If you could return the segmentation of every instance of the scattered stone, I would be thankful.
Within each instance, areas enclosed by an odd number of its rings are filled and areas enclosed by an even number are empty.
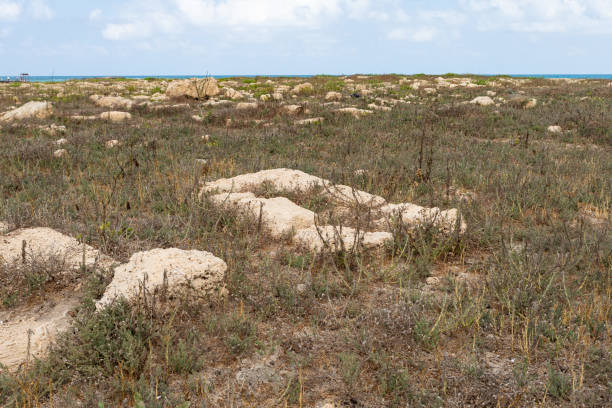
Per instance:
[[[489,90],[488,92],[487,90],[487,95],[491,97],[492,97],[496,96],[496,92],[494,91]]]
[[[279,92],[276,92],[271,95],[272,97],[275,101],[279,101],[283,100],[283,94]]]
[[[304,112],[304,108],[302,106],[298,105],[283,105],[282,110],[288,114],[292,115],[296,115],[300,114]]]
[[[241,102],[236,105],[236,109],[239,110],[243,110],[256,109],[258,106],[259,105],[255,102]]]
[[[262,94],[259,99],[261,100],[259,101],[265,102],[269,101],[272,98],[270,94]]]
[[[199,115],[194,115],[193,114],[192,119],[197,122],[202,122],[204,118],[203,118]]]
[[[64,138],[61,138],[53,142],[57,146],[61,146],[69,142],[68,141],[68,140]]]
[[[42,125],[38,127],[41,131],[49,135],[50,136],[54,136],[58,133],[62,133],[62,134],[66,132],[66,127],[62,125],[58,125],[52,124],[51,125],[45,126]]]
[[[529,109],[534,108],[537,104],[537,100],[521,94],[511,95],[507,100],[507,103],[517,108]]]
[[[392,109],[391,107],[381,106],[374,103],[372,103],[368,105],[368,109],[369,108],[373,110],[387,111],[391,111]]]
[[[365,115],[373,113],[373,111],[369,110],[360,109],[353,107],[348,107],[344,108],[341,108],[336,110],[336,112],[345,113],[351,114],[354,118],[359,119]]]
[[[487,96],[479,96],[470,101],[471,104],[476,104],[482,106],[487,106],[494,105],[495,103],[493,99],[491,97]]]
[[[187,97],[197,99],[202,99],[218,95],[220,92],[217,81],[213,78],[206,78],[200,79],[192,78],[194,79],[177,80],[171,81],[166,90],[166,96],[170,98]]]
[[[98,106],[111,109],[122,109],[131,110],[133,106],[134,102],[130,99],[124,98],[120,96],[107,96],[93,95],[89,99],[93,102]]]
[[[556,125],[552,125],[547,128],[547,130],[548,132],[553,133],[562,133],[562,129],[561,126]]]
[[[426,278],[426,284],[432,286],[436,286],[440,284],[440,278],[438,277],[433,276],[431,277]]]
[[[320,117],[314,117],[316,118],[311,118],[299,120],[298,120],[294,123],[297,125],[306,125],[320,123],[324,121],[324,118]]]
[[[5,234],[9,229],[9,225],[7,223],[0,221],[0,234]]]
[[[299,84],[294,87],[291,91],[292,94],[296,95],[301,94],[311,93],[315,90],[312,84],[308,82],[300,84]]]
[[[114,140],[108,140],[105,145],[108,149],[114,148],[116,146],[120,145],[120,142],[118,140],[112,139]]]
[[[223,282],[227,268],[226,263],[209,252],[194,250],[171,249],[154,249],[149,251],[139,252],[132,255],[128,263],[115,267],[114,276],[101,299],[96,303],[96,307],[100,309],[110,304],[114,300],[120,298],[132,299],[137,296],[142,287],[152,293],[157,289],[165,287],[171,294],[180,289],[192,289],[199,296],[214,295],[223,295],[224,291]]]
[[[338,92],[331,91],[326,94],[325,99],[327,101],[340,101],[343,99],[343,95],[339,92]]]
[[[111,111],[109,112],[104,112],[99,115],[99,118],[105,120],[109,120],[112,122],[123,122],[123,121],[131,119],[131,114],[127,112],[115,111]]]
[[[58,149],[53,152],[53,156],[56,158],[63,158],[68,156],[68,152],[64,149]]]
[[[18,108],[5,112],[0,115],[0,122],[9,122],[15,120],[21,120],[33,118],[44,119],[52,115],[53,111],[53,106],[51,103],[42,101],[31,101]]]
[[[239,92],[232,88],[228,87],[229,88],[224,88],[224,92],[225,96],[231,99],[240,99],[243,97],[242,93]]]

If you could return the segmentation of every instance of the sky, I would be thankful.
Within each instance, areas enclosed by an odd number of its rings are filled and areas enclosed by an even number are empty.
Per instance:
[[[0,75],[13,75],[24,71],[34,75],[192,75],[287,74],[417,73],[534,74],[612,74],[612,0],[252,0],[0,0]]]

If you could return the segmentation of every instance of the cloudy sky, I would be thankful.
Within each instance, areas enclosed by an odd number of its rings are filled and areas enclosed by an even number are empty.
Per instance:
[[[542,73],[612,73],[612,0],[98,0],[0,0],[0,74],[14,74],[25,71],[35,75],[252,74],[444,73],[449,72],[533,74]]]

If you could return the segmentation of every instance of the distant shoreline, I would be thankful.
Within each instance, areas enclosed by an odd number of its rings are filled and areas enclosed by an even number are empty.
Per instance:
[[[172,79],[201,78],[209,76],[219,79],[240,77],[245,78],[253,78],[257,77],[268,78],[309,78],[326,74],[302,75],[277,75],[273,74],[263,75],[257,75],[245,74],[243,75],[124,75],[101,76],[73,75],[40,76],[32,75],[28,78],[29,82],[63,82],[72,80],[111,79]],[[447,75],[460,76],[476,76],[489,77],[502,76],[520,78],[546,78],[551,79],[560,78],[583,79],[612,79],[612,74],[424,74],[430,76],[443,76]],[[20,76],[8,75],[0,75],[0,81],[4,81],[8,79],[15,82]],[[423,74],[392,74],[390,75],[410,76],[423,75]],[[350,74],[353,75],[366,75],[377,76],[386,74]],[[329,75],[332,76],[351,76],[349,75]]]

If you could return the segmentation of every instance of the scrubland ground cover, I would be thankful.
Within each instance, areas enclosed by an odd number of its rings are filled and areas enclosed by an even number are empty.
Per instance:
[[[543,79],[465,78],[472,86],[442,86],[437,78],[389,76],[308,78],[313,87],[294,95],[283,89],[284,100],[268,99],[249,109],[192,99],[134,106],[128,121],[74,120],[74,115],[96,115],[105,110],[88,99],[91,94],[152,95],[166,89],[166,81],[99,81],[0,87],[0,112],[32,100],[50,101],[54,108],[52,117],[3,123],[0,132],[0,218],[12,229],[41,225],[65,232],[123,263],[136,251],[165,247],[207,250],[228,263],[224,299],[194,299],[186,294],[143,293],[133,302],[119,301],[99,312],[93,306],[112,277],[112,269],[87,269],[63,275],[59,259],[39,259],[0,265],[0,312],[36,304],[57,295],[80,298],[71,329],[62,334],[44,357],[0,373],[0,406],[164,407],[331,406],[341,407],[484,406],[602,407],[612,405],[612,243],[610,207],[612,202],[612,89],[607,81],[552,81]],[[283,239],[273,239],[257,219],[197,198],[202,182],[281,166],[296,169],[382,196],[390,202],[411,202],[428,207],[459,208],[468,228],[464,234],[444,234],[434,228],[393,226],[394,241],[381,250],[311,253],[293,248]],[[301,78],[228,79],[244,101],[307,81]],[[287,195],[292,201],[332,219],[328,203],[313,191]],[[489,106],[465,103],[488,92],[495,103]],[[335,111],[348,106],[372,111],[360,117]],[[40,126],[65,125],[66,133],[54,134]],[[324,99],[328,91],[341,92],[341,101],[329,102]],[[301,105],[301,114],[289,115],[283,105]],[[53,157],[61,136],[66,155]],[[321,117],[322,121],[300,126],[296,120]],[[537,106],[525,109],[524,98],[536,98]],[[550,125],[560,125],[562,132],[547,131]],[[120,143],[108,149],[110,139]]]

